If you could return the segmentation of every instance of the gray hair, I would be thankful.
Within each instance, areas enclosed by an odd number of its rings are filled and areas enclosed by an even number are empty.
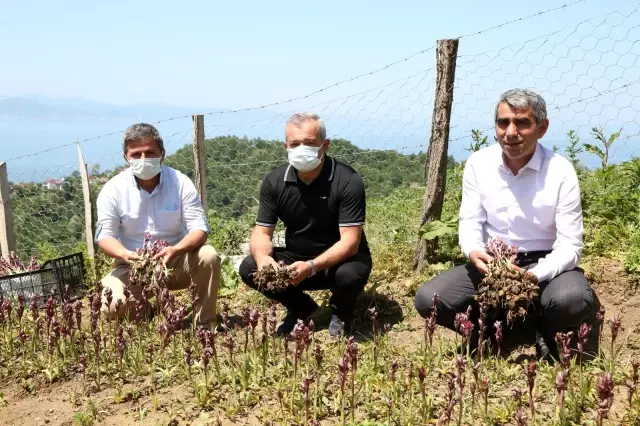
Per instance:
[[[154,126],[146,123],[138,123],[130,126],[124,133],[123,151],[126,155],[127,146],[132,142],[140,141],[140,140],[148,138],[154,140],[162,152],[165,152],[163,140],[158,131]]]
[[[318,123],[320,140],[324,141],[326,138],[326,128],[323,120],[317,114],[309,112],[294,113],[287,121],[286,126],[292,124],[299,128],[300,128],[303,123],[309,120],[315,121]],[[285,132],[285,141],[286,139],[286,130]]]
[[[536,93],[530,90],[517,88],[506,91],[500,97],[500,101],[496,104],[495,113],[495,120],[497,120],[498,108],[501,103],[506,103],[511,107],[517,110],[524,110],[532,107],[538,125],[540,125],[547,117],[546,103],[542,97]]]

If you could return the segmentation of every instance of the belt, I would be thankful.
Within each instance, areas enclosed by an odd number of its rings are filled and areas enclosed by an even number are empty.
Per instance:
[[[531,263],[536,262],[540,259],[552,252],[549,249],[544,251],[538,251],[522,252],[518,253],[517,258],[518,263],[524,262],[522,263]]]

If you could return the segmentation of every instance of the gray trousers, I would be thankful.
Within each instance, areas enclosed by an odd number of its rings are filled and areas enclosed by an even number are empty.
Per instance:
[[[534,320],[537,329],[545,339],[553,341],[556,333],[577,329],[581,323],[591,318],[594,311],[594,294],[582,270],[577,268],[561,274],[549,281],[539,283],[540,289],[538,300],[533,304],[525,321]],[[468,263],[453,268],[438,275],[422,285],[415,296],[415,307],[422,317],[426,318],[431,313],[433,293],[438,293],[438,301],[437,324],[453,330],[456,313],[465,311],[470,304],[472,308],[472,321],[477,324],[479,309],[474,297],[483,276],[472,264]],[[519,257],[518,265],[526,269],[535,266],[538,260],[547,253],[539,252]],[[505,319],[498,316],[493,319]],[[494,331],[487,328],[488,333]]]

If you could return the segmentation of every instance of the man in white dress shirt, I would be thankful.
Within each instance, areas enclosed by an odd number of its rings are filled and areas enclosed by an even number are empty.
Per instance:
[[[124,287],[129,281],[129,263],[140,258],[135,250],[141,248],[146,234],[151,234],[151,242],[160,239],[167,240],[169,245],[157,255],[173,272],[168,285],[169,289],[185,289],[194,281],[197,289],[198,302],[195,306],[194,319],[197,325],[210,328],[215,325],[217,296],[221,267],[220,259],[212,246],[206,244],[209,229],[199,195],[190,179],[180,172],[162,164],[165,154],[163,141],[157,129],[149,124],[139,123],[131,126],[125,131],[123,147],[124,156],[130,167],[109,180],[102,189],[97,200],[97,227],[95,239],[100,249],[114,259],[112,271],[102,279],[103,291],[102,313],[108,318],[118,317],[133,309],[142,296],[142,288],[130,286],[131,297],[126,301],[123,293]],[[105,294],[108,288],[112,293],[112,302],[108,307]],[[117,311],[118,301],[122,301],[122,308]]]
[[[463,191],[459,217],[459,243],[468,263],[453,268],[437,276],[422,286],[416,294],[415,305],[421,316],[426,317],[431,313],[433,293],[438,293],[438,324],[453,329],[455,313],[465,311],[470,304],[473,308],[473,322],[478,318],[478,307],[473,297],[491,259],[485,249],[489,237],[497,237],[519,247],[518,265],[536,278],[541,290],[533,317],[537,324],[538,335],[536,346],[539,358],[556,357],[555,333],[577,328],[593,310],[594,294],[582,271],[577,268],[583,250],[583,223],[579,183],[571,162],[537,142],[547,131],[549,125],[544,98],[529,90],[515,89],[503,93],[495,109],[495,126],[498,143],[473,153],[466,163],[463,176]],[[488,324],[487,332],[493,334],[492,324]]]

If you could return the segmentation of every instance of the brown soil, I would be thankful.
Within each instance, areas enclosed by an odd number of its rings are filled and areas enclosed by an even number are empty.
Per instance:
[[[94,424],[117,425],[129,424],[152,425],[186,424],[201,425],[263,425],[259,410],[232,421],[224,414],[221,407],[208,412],[200,410],[187,388],[183,385],[159,390],[157,410],[153,409],[153,402],[143,382],[126,386],[121,394],[126,395],[128,390],[136,389],[140,394],[127,396],[119,404],[115,400],[115,390],[110,388],[96,393],[92,393],[90,399],[79,394],[82,385],[79,380],[51,384],[37,383],[35,392],[29,394],[19,382],[0,383],[0,425],[68,425],[81,424],[81,414],[96,413]],[[640,355],[640,294],[633,292],[619,262],[611,259],[596,259],[584,268],[608,316],[615,312],[621,313],[624,330],[623,337],[628,340],[622,356],[625,360]],[[410,297],[400,296],[395,301],[388,289],[389,294],[379,293],[377,303],[389,303],[389,312],[401,311],[404,316],[396,320],[393,328],[389,333],[389,340],[396,346],[421,345],[423,323],[415,311]],[[368,324],[364,312],[371,300],[364,300],[358,311],[360,327],[364,331]],[[453,339],[453,334],[440,328],[437,332],[440,338]],[[626,390],[621,393],[616,395],[616,401],[624,401]],[[277,406],[262,407],[277,412]],[[612,412],[614,416],[617,408],[615,403]],[[380,318],[381,325],[386,319]],[[523,351],[531,350],[525,347]]]
[[[587,276],[590,280],[598,298],[609,314],[617,313],[621,315],[624,331],[622,335],[627,338],[627,349],[635,355],[640,354],[640,294],[633,290],[632,284],[624,272],[622,264],[618,261],[610,259],[600,258],[593,261],[585,268]]]

